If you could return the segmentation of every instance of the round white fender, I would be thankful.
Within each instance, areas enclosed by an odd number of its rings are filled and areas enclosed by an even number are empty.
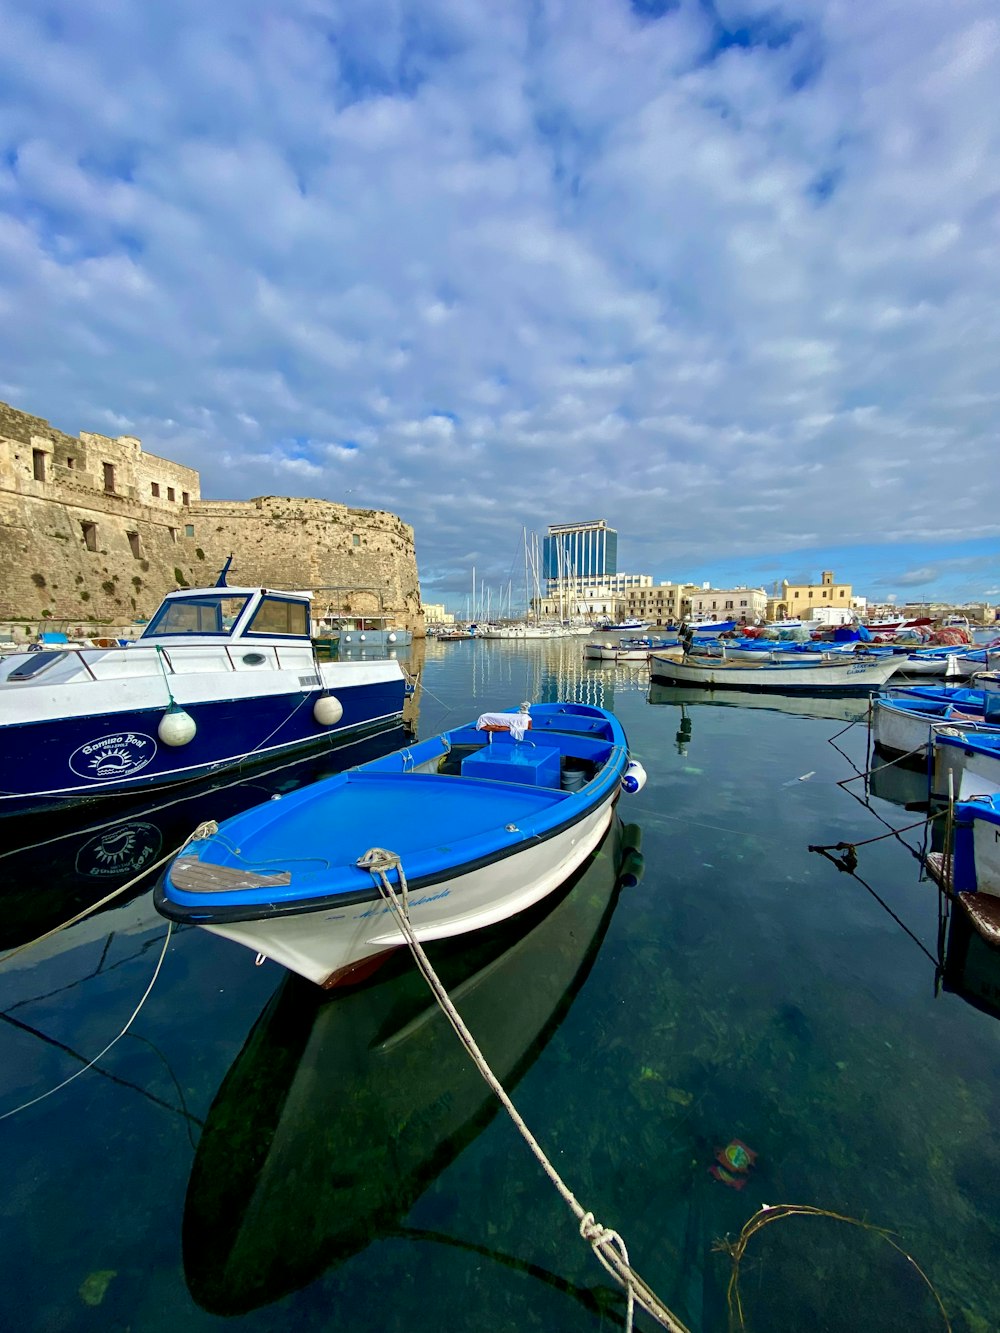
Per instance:
[[[166,745],[173,747],[180,747],[189,743],[194,737],[197,731],[197,725],[192,715],[175,705],[171,705],[161,718],[157,730],[158,737]]]
[[[317,723],[324,726],[334,726],[340,721],[343,715],[343,707],[340,701],[332,694],[328,694],[316,699],[313,710],[313,716]]]

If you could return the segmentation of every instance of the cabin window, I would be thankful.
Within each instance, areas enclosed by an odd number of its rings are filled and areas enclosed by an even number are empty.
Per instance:
[[[115,470],[114,465],[108,462],[103,462],[104,489],[106,493],[115,493]]]
[[[155,482],[151,483],[151,494],[153,498],[159,498],[160,494],[160,484]]]
[[[195,531],[194,525],[190,524],[185,525],[185,536],[190,538],[195,536]]]
[[[245,607],[248,600],[246,596],[215,594],[204,596],[173,598],[164,602],[144,631],[142,638],[166,635],[212,635],[227,634]]]
[[[264,597],[248,626],[247,633],[271,636],[281,636],[292,635],[307,638],[309,631],[307,603],[274,597]]]
[[[137,559],[141,558],[140,540],[138,532],[127,532],[127,537],[133,558]]]
[[[33,473],[33,479],[40,482],[46,481],[46,456],[43,450],[35,449],[32,451]]]
[[[184,491],[182,494],[182,504],[187,507],[190,503],[190,497],[188,492]]]
[[[173,502],[175,499],[175,488],[171,487],[168,487],[167,492],[167,498],[169,502]]]
[[[81,526],[84,541],[86,549],[92,551],[97,551],[97,524],[89,522],[83,522]]]

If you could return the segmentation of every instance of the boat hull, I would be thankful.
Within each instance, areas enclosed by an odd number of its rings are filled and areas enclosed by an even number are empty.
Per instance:
[[[938,732],[934,738],[934,793],[946,799],[950,792],[956,800],[965,801],[977,796],[1000,794],[1000,734],[971,733],[967,736],[964,729],[949,727]],[[994,738],[997,742],[995,748],[991,743]]]
[[[921,767],[927,764],[930,750],[938,733],[958,731],[971,733],[996,734],[999,730],[995,725],[973,718],[959,716],[954,707],[944,702],[936,703],[932,700],[906,702],[899,698],[879,698],[872,702],[872,739],[877,750],[895,757],[905,757],[908,762]]]
[[[956,829],[953,866],[954,888],[960,892],[974,892],[1000,896],[1000,799],[996,796],[984,796],[973,801],[960,803],[955,809]]]
[[[651,678],[662,683],[716,689],[733,688],[743,690],[785,692],[805,691],[867,692],[882,685],[898,666],[892,658],[869,662],[851,660],[843,662],[803,665],[778,663],[754,664],[730,664],[724,660],[694,662],[687,660],[676,662],[656,652],[650,656]]]
[[[492,925],[534,906],[572,875],[600,843],[611,823],[618,792],[616,787],[598,807],[574,824],[541,843],[528,844],[511,855],[472,870],[409,897],[410,921],[415,934],[421,942],[448,938]],[[359,979],[364,965],[406,943],[391,907],[380,898],[341,909],[331,909],[229,924],[206,924],[204,928],[274,960],[325,988]]]
[[[314,718],[315,703],[325,694],[325,688],[287,688],[280,692],[211,699],[187,696],[208,693],[205,682],[199,680],[197,690],[185,691],[183,676],[175,687],[176,702],[195,723],[195,735],[182,746],[164,745],[157,732],[167,711],[161,686],[157,702],[100,713],[35,719],[0,726],[0,817],[93,802],[111,797],[201,779],[232,765],[270,761],[283,754],[335,745],[368,729],[381,729],[401,719],[406,682],[394,663],[394,672],[346,673],[325,668],[321,678],[343,706],[343,716],[335,726],[323,726]]]
[[[165,871],[154,892],[154,906],[169,918],[203,928],[277,961],[322,987],[361,979],[358,972],[407,941],[384,891],[385,880],[367,868],[374,851],[390,848],[384,875],[404,899],[412,928],[420,940],[438,940],[482,930],[534,906],[572,875],[605,834],[622,790],[639,791],[646,776],[629,760],[626,734],[611,712],[582,703],[534,704],[529,712],[481,714],[477,720],[250,810],[195,840]]]

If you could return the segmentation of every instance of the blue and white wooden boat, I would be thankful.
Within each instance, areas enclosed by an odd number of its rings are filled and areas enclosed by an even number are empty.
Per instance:
[[[338,744],[347,737],[400,724],[407,680],[396,660],[318,662],[310,636],[310,593],[227,586],[222,581],[216,587],[169,592],[138,640],[121,648],[70,648],[12,655],[0,660],[0,816],[52,809],[199,779],[236,764],[270,761],[288,752]]]
[[[1000,794],[1000,706],[996,710],[997,723],[992,732],[967,730],[959,725],[942,727],[936,731],[933,739],[934,753],[934,795],[947,798],[949,794],[956,799],[964,801],[980,795]]]
[[[713,638],[724,632],[730,632],[736,628],[736,622],[732,620],[725,620],[721,621],[710,621],[688,622],[688,626],[696,639],[700,637]]]
[[[906,757],[908,762],[921,767],[927,764],[935,736],[940,730],[957,728],[966,733],[990,733],[1000,731],[1000,697],[984,691],[960,687],[900,686],[883,691],[873,700],[871,719],[872,740],[879,751],[891,757]]]
[[[891,657],[876,657],[863,654],[852,654],[841,659],[798,663],[764,661],[758,662],[733,662],[727,658],[687,657],[679,661],[672,660],[664,654],[653,652],[650,657],[651,679],[662,683],[716,689],[729,688],[784,693],[802,691],[809,693],[830,691],[847,693],[868,692],[883,685],[897,668],[897,660]]]
[[[638,633],[648,628],[650,623],[637,618],[627,618],[620,622],[608,622],[600,624],[599,632],[625,632]]]
[[[976,796],[970,801],[958,803],[955,807],[955,824],[954,845],[951,870],[951,887],[955,892],[984,894],[1000,896],[1000,794]]]
[[[360,979],[384,956],[406,941],[399,923],[367,861],[372,849],[386,849],[399,859],[399,868],[387,872],[389,881],[405,887],[411,927],[421,941],[451,937],[497,923],[533,906],[566,880],[594,850],[609,827],[620,791],[636,789],[645,781],[640,766],[630,762],[625,731],[610,712],[580,703],[524,705],[519,713],[495,713],[238,815],[192,845],[166,869],[153,898],[162,914],[229,938],[327,988]]]

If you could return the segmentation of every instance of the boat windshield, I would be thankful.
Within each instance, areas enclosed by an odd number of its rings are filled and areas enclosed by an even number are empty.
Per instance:
[[[220,593],[194,595],[190,597],[169,599],[163,603],[140,637],[144,639],[169,635],[227,635],[247,604],[249,597]]]

